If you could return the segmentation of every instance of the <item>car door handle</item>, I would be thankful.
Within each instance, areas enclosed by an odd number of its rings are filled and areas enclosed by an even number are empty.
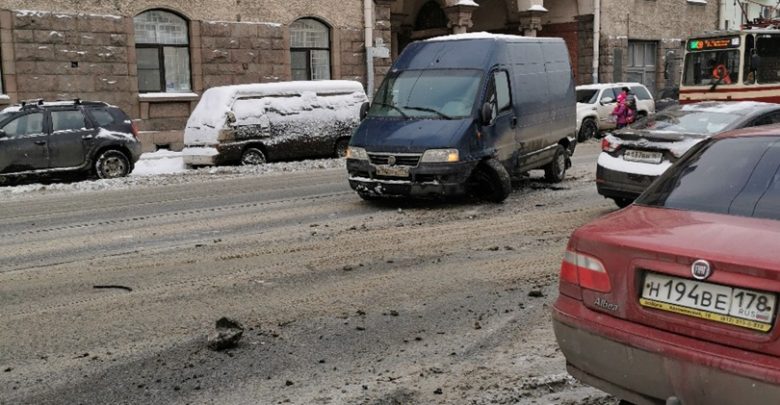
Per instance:
[[[515,128],[517,126],[518,122],[518,121],[517,117],[512,117],[511,122],[511,128]]]
[[[40,140],[39,141],[35,141],[33,142],[37,145],[45,145],[46,143],[46,141]]]
[[[94,135],[90,134],[88,135],[86,135],[82,136],[82,139],[89,140],[89,139],[93,139],[94,137]]]

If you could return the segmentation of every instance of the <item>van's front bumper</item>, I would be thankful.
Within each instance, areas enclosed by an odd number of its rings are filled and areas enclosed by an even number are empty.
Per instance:
[[[553,326],[558,343],[565,356],[569,373],[581,381],[638,405],[663,405],[668,398],[677,397],[684,405],[717,405],[757,403],[766,404],[780,404],[780,366],[776,358],[725,346],[656,329],[599,313],[584,306],[581,301],[560,295],[553,308]]]
[[[409,177],[391,177],[378,175],[376,166],[364,160],[347,159],[347,168],[349,175],[349,183],[352,189],[360,193],[377,196],[401,196],[424,197],[447,196],[465,194],[469,177],[478,162],[439,163],[431,164],[421,163],[414,167],[409,167]]]

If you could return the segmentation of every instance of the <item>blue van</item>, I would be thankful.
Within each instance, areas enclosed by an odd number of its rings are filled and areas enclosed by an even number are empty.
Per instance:
[[[562,39],[474,33],[435,38],[410,44],[401,54],[382,83],[370,105],[364,105],[363,120],[352,136],[347,153],[347,167],[350,185],[364,200],[387,196],[437,196],[474,193],[489,201],[502,202],[511,191],[511,178],[533,169],[544,169],[547,181],[559,182],[563,179],[576,145],[576,102],[573,76],[565,43]]]

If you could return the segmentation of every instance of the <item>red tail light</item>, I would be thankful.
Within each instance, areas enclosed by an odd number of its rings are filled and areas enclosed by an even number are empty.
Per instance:
[[[138,138],[139,130],[138,132],[138,127],[135,121],[132,121],[131,124],[131,129],[132,133],[135,138]]]
[[[611,283],[608,275],[601,261],[595,258],[572,251],[567,250],[564,255],[560,273],[561,280],[568,283],[578,285],[583,288],[600,292],[606,293],[611,291]]]
[[[619,149],[620,147],[620,143],[616,142],[613,139],[612,141],[608,135],[607,137],[603,138],[601,142],[601,145],[602,151],[607,152],[613,152]]]

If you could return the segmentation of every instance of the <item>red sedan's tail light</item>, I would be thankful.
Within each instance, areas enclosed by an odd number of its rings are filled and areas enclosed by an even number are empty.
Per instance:
[[[601,144],[602,151],[607,152],[613,152],[617,151],[620,147],[620,143],[610,140],[609,137],[606,137],[602,139]]]
[[[135,121],[134,120],[131,124],[132,135],[136,138],[138,138],[139,130],[138,132],[138,127]]]
[[[564,255],[560,273],[561,280],[572,284],[578,285],[583,288],[606,293],[611,291],[611,285],[609,277],[602,263],[598,259],[572,251],[567,250]]]

